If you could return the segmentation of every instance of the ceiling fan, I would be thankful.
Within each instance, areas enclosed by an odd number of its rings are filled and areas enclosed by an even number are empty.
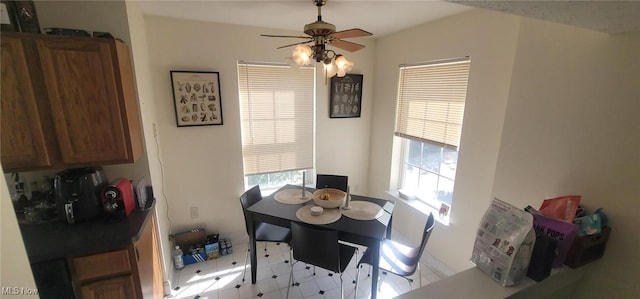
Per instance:
[[[305,39],[305,41],[299,42],[278,47],[278,49],[295,46],[293,58],[297,65],[306,65],[310,63],[311,59],[325,64],[325,69],[332,66],[335,59],[338,75],[341,75],[341,66],[344,71],[345,64],[350,64],[349,69],[354,65],[343,56],[325,48],[328,45],[351,52],[354,52],[363,49],[364,45],[343,40],[345,38],[349,38],[371,36],[372,33],[356,28],[340,31],[336,31],[335,25],[323,21],[321,14],[321,7],[325,5],[328,0],[311,0],[317,7],[318,14],[317,21],[304,25],[304,32],[308,36],[270,35],[266,34],[260,35],[266,37],[291,38],[296,38]]]

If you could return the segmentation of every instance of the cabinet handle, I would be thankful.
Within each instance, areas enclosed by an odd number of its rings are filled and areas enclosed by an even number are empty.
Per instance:
[[[135,247],[136,257],[138,263],[140,260],[140,256],[139,251],[137,247]]]

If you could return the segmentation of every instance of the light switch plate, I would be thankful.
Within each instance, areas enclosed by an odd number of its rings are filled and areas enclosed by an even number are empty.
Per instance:
[[[190,210],[191,219],[195,219],[199,217],[198,211],[198,207],[191,207]]]

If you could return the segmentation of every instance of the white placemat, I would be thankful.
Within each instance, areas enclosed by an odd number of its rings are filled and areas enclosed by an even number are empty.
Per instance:
[[[382,216],[383,212],[382,207],[374,203],[366,201],[351,201],[350,203],[351,209],[342,209],[341,212],[346,216],[353,219],[358,220],[372,220]]]
[[[306,198],[302,198],[302,189],[296,189],[287,189],[279,191],[274,195],[274,200],[280,203],[287,204],[301,204],[306,202],[312,199],[313,194],[309,191],[305,190]]]
[[[310,209],[315,205],[307,205],[300,208],[296,211],[296,217],[303,222],[311,224],[327,224],[332,223],[340,219],[342,215],[339,208],[333,209],[325,209],[321,215],[316,216],[312,215]]]

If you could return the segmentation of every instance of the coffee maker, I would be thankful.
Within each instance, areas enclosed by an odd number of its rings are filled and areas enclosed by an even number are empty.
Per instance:
[[[133,188],[130,180],[122,178],[119,178],[113,181],[102,190],[101,195],[105,213],[108,220],[121,220],[129,216],[134,211],[136,204]]]
[[[68,169],[57,173],[54,179],[54,190],[59,219],[71,224],[96,218],[102,215],[103,211],[103,206],[100,197],[100,192],[108,183],[103,171],[98,167],[87,167],[81,168]]]

